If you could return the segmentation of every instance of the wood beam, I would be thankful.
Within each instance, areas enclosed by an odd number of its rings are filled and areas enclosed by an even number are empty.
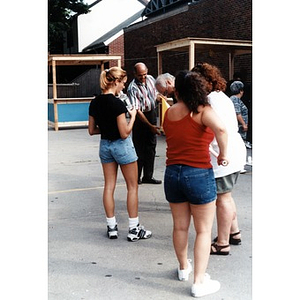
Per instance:
[[[157,52],[158,64],[158,75],[162,74],[162,54],[159,52]]]
[[[195,43],[191,41],[189,47],[189,70],[190,70],[194,67],[195,63]]]

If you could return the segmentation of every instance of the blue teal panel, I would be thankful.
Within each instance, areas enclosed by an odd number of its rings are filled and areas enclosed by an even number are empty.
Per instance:
[[[89,103],[70,103],[66,104],[58,104],[58,122],[65,122],[84,121],[88,121],[88,115]]]
[[[48,103],[48,120],[52,122],[54,122],[54,107],[53,103]]]

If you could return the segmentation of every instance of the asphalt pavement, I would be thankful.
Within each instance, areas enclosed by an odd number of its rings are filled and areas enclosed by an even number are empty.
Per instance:
[[[49,285],[48,290],[49,300],[80,300],[84,299],[95,300],[125,300],[170,299],[174,300],[193,299],[190,294],[193,277],[192,273],[188,282],[177,281],[177,262],[172,242],[172,219],[169,206],[164,196],[163,185],[143,184],[139,186],[139,211],[140,223],[153,233],[153,238],[132,243],[127,241],[128,223],[128,216],[126,208],[126,185],[121,173],[119,171],[115,193],[116,215],[119,231],[119,239],[109,240],[106,235],[106,223],[104,210],[102,204],[102,196],[104,181],[102,170],[98,155],[99,147],[99,136],[89,136],[86,127],[77,129],[63,129],[56,132],[50,128],[48,132],[48,242],[48,279]],[[236,202],[240,229],[242,234],[242,245],[231,246],[230,256],[211,256],[207,271],[211,277],[221,282],[221,289],[217,293],[201,298],[208,300],[252,300],[252,166],[246,166],[247,173],[241,174],[232,195]],[[166,147],[165,136],[158,137],[154,178],[163,180]],[[193,226],[190,227],[189,257],[193,258],[193,244],[195,236]],[[216,236],[216,222],[213,223],[212,239]],[[248,155],[252,155],[249,148]]]

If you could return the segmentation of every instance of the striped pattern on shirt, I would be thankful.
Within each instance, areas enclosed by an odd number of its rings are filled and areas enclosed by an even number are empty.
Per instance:
[[[135,108],[140,110],[143,112],[148,112],[154,109],[155,107],[155,103],[157,96],[158,93],[155,87],[155,80],[152,75],[147,75],[146,80],[146,84],[144,84],[135,79],[130,83],[127,90],[127,94],[129,98],[131,103]]]

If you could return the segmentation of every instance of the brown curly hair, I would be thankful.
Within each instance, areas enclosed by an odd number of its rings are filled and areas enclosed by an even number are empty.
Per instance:
[[[178,73],[175,80],[175,88],[177,92],[180,99],[185,103],[189,110],[195,113],[199,113],[198,109],[199,105],[205,106],[209,104],[207,97],[206,82],[200,74],[196,72],[191,72],[184,70]]]
[[[210,92],[219,90],[220,91],[225,91],[226,89],[226,81],[223,77],[220,70],[216,66],[208,64],[209,63],[197,63],[197,65],[190,71],[196,72],[202,75],[205,79],[207,83],[207,90]]]

